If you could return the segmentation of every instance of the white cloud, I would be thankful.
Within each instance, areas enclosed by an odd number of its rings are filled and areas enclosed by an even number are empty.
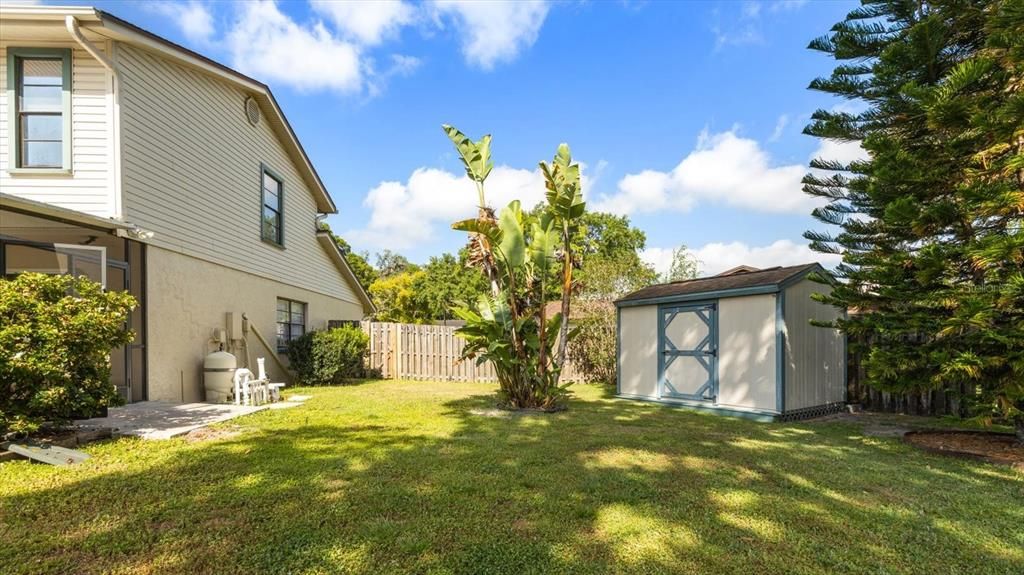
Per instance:
[[[819,262],[827,268],[837,265],[841,260],[841,256],[814,252],[805,244],[783,239],[764,246],[751,246],[743,242],[711,243],[688,251],[700,261],[700,276],[710,276],[740,265],[750,265],[760,269],[778,266],[796,265],[813,262]],[[642,259],[653,266],[660,275],[670,270],[674,249],[653,247],[644,250],[641,254]]]
[[[401,0],[311,0],[311,5],[315,11],[324,15],[347,37],[366,45],[375,45],[397,34],[398,30],[414,21],[417,12],[413,6]]]
[[[186,2],[176,2],[168,1],[152,2],[142,5],[146,8],[164,16],[171,18],[182,31],[188,40],[199,43],[206,43],[213,37],[215,30],[213,16],[206,5],[196,0],[190,0]]]
[[[665,210],[688,211],[701,202],[708,202],[765,212],[784,213],[806,213],[823,202],[802,192],[801,180],[808,168],[803,164],[773,166],[769,156],[756,141],[738,136],[735,130],[711,135],[705,131],[701,133],[696,148],[669,172],[647,170],[626,176],[618,183],[618,191],[610,196],[603,196],[595,202],[595,210],[624,214]]]
[[[453,0],[435,0],[432,5],[435,21],[441,24],[444,17],[450,18],[454,23],[456,32],[462,37],[461,48],[467,63],[490,71],[496,64],[513,61],[521,50],[528,48],[534,44],[548,12],[548,2],[541,0],[495,0],[491,1]]]
[[[241,4],[234,27],[228,34],[228,45],[235,68],[265,81],[278,81],[302,90],[331,90],[344,93],[353,93],[361,90],[364,83],[364,70],[358,46],[336,37],[319,21],[308,27],[300,25],[281,12],[273,0],[258,0]]]
[[[455,174],[442,169],[421,167],[415,170],[405,182],[385,181],[369,191],[362,204],[371,211],[368,224],[364,228],[347,231],[344,235],[352,243],[368,248],[407,249],[432,240],[439,227],[447,230],[452,222],[476,216],[478,198],[475,184],[462,172]],[[504,165],[493,168],[486,182],[486,202],[497,211],[518,198],[525,210],[545,201],[544,179],[540,171],[514,168]],[[587,166],[581,162],[581,185],[584,190],[588,189],[592,181],[586,172]]]
[[[775,127],[771,135],[768,140],[770,142],[775,142],[779,140],[783,134],[785,129],[789,123],[789,119],[788,115],[784,114],[778,117]]]
[[[739,5],[739,15],[734,19],[727,21],[723,24],[721,15],[715,10],[715,24],[711,26],[711,31],[715,38],[715,49],[719,50],[726,46],[735,46],[764,43],[762,16],[764,15],[763,9],[766,5],[769,12],[773,15],[786,11],[797,10],[806,4],[808,0],[778,0],[768,3],[758,0],[747,0]]]
[[[837,161],[843,164],[848,164],[853,161],[858,160],[863,160],[868,158],[868,153],[862,147],[860,142],[845,142],[833,140],[823,139],[811,157],[826,160],[832,160]]]
[[[801,8],[808,3],[808,0],[776,0],[769,5],[770,11],[775,12],[793,10]]]
[[[477,194],[475,184],[462,173],[456,174],[433,168],[420,168],[415,170],[406,182],[391,181],[383,182],[369,192],[362,204],[371,210],[370,220],[365,228],[347,232],[345,237],[355,244],[371,247],[406,249],[432,239],[438,225],[447,226],[456,221],[476,216]],[[519,199],[525,208],[531,208],[544,199],[544,182],[539,170],[517,169],[502,165],[494,167],[486,183],[487,202],[495,208],[503,207],[514,199]]]

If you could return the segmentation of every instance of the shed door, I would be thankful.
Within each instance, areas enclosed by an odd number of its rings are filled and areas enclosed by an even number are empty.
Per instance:
[[[712,303],[681,306],[662,306],[659,311],[659,355],[658,359],[659,397],[714,401],[717,394],[717,305]]]

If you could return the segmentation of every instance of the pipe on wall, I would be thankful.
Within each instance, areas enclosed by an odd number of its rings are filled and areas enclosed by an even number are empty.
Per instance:
[[[113,183],[115,198],[114,212],[117,217],[122,217],[122,199],[120,139],[120,99],[119,95],[120,85],[120,77],[114,62],[82,34],[78,20],[73,15],[66,15],[65,20],[66,28],[73,39],[105,68],[110,72],[112,80],[111,88],[113,101],[112,114],[113,170],[114,174]]]

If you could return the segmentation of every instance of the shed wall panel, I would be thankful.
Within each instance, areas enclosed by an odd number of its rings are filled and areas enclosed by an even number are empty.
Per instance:
[[[775,296],[771,294],[719,299],[718,326],[718,353],[719,389],[718,404],[722,406],[747,408],[768,411],[776,411],[776,345]]]
[[[844,336],[836,330],[812,326],[810,320],[830,321],[840,317],[840,312],[833,307],[821,304],[812,300],[810,295],[816,292],[828,292],[830,288],[805,279],[787,288],[784,295],[785,352],[785,409],[788,411],[846,401],[845,353]]]
[[[620,383],[619,394],[657,398],[657,375],[658,306],[625,307],[620,310],[620,344],[619,357]]]

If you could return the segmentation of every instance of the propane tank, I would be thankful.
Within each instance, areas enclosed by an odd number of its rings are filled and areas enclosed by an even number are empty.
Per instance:
[[[221,350],[209,354],[205,358],[203,364],[205,393],[207,403],[227,403],[233,391],[233,376],[237,366],[237,360],[235,356]]]

